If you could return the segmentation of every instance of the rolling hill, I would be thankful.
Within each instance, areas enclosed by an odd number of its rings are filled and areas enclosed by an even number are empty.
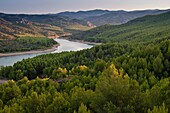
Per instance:
[[[112,11],[106,10],[101,10],[97,9],[95,10],[84,11],[72,12],[63,12],[56,14],[59,15],[64,16],[74,19],[82,19],[95,16],[100,16],[106,14],[107,14]]]
[[[170,21],[170,12],[167,12],[167,13],[156,15],[152,15],[139,18],[133,20],[128,22],[128,23],[121,25],[106,25],[95,28],[87,31],[76,34],[70,37],[71,39],[75,39],[88,41],[95,42],[136,42],[149,42],[161,39],[161,40],[165,39],[170,38],[170,25],[169,27]]]
[[[30,29],[27,27],[22,26],[18,25],[16,25],[10,22],[0,18],[0,25],[1,23],[0,32],[0,37],[1,41],[3,39],[14,39],[19,36],[43,36],[37,31],[39,30],[33,30],[33,28],[31,29],[30,27]]]
[[[45,37],[56,36],[61,35],[65,33],[64,30],[59,27],[50,25],[48,24],[43,24],[29,21],[25,19],[20,19],[14,22],[10,22],[5,20],[1,18],[0,19],[1,26],[0,29],[1,34],[4,34],[2,35],[1,35],[0,39],[14,39],[18,37],[28,36],[32,36],[39,37],[39,36],[43,37],[47,36]]]
[[[63,35],[69,35],[75,32],[87,30],[93,27],[92,24],[90,24],[85,21],[75,19],[71,19],[67,17],[52,15],[34,15],[16,14],[6,14],[0,13],[0,18],[1,26],[0,30],[1,34],[2,34],[1,39],[7,38],[13,38],[16,36],[53,36],[55,37]]]
[[[0,69],[0,77],[9,79],[9,81],[0,85],[0,112],[4,113],[9,112],[18,113],[18,111],[22,113],[102,113],[167,113],[170,109],[170,37],[170,25],[170,12],[168,12],[163,14],[141,17],[122,25],[108,25],[102,26],[74,35],[71,38],[96,42],[105,42],[105,43],[94,47],[90,49],[87,49],[75,52],[66,52],[42,55],[33,58],[25,59],[16,63],[12,66],[2,67]]]
[[[36,23],[32,23],[28,21],[25,20],[17,21],[16,22],[18,25],[12,23],[0,18],[0,53],[14,52],[27,51],[41,49],[47,49],[51,47],[56,44],[58,44],[52,39],[50,39],[44,36],[46,35],[45,33],[46,31],[45,25],[40,24],[42,25],[40,25]],[[46,25],[47,28],[49,26],[47,25]],[[42,27],[43,26],[43,28],[39,28]],[[35,25],[32,25],[33,24]]]
[[[66,16],[70,18],[80,19],[91,22],[92,23],[97,26],[106,25],[104,24],[118,25],[126,23],[129,21],[139,17],[142,17],[148,15],[152,15],[164,13],[170,10],[149,10],[133,11],[128,11],[120,10],[116,11],[100,10],[90,10],[92,11],[87,11],[71,12],[67,12],[59,13],[59,15],[61,15]]]

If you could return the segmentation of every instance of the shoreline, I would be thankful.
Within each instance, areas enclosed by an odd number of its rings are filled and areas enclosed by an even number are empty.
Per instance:
[[[101,45],[103,43],[98,43],[85,41],[83,40],[76,40],[72,39],[64,38],[59,37],[59,39],[63,39],[76,42],[82,43],[90,45]]]
[[[53,47],[49,49],[41,50],[37,50],[25,51],[21,52],[7,53],[0,53],[0,57],[4,57],[13,56],[24,55],[33,54],[46,53],[55,51],[58,46],[60,46],[60,44],[57,44],[53,45]]]
[[[85,41],[81,40],[69,40],[72,41],[82,43],[90,45],[101,45],[103,43],[98,43]]]
[[[26,51],[20,52],[6,53],[0,53],[0,57],[6,57],[13,56],[24,55],[33,54],[46,53],[55,51],[58,46],[60,46],[60,44],[57,44],[52,47],[53,48],[42,50],[36,50]],[[67,40],[81,43],[91,45],[101,45],[102,43],[89,42],[81,40],[77,40],[65,38],[58,37],[59,39],[63,39]]]

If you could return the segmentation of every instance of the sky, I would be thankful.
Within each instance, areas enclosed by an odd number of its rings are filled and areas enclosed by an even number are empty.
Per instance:
[[[127,11],[134,10],[155,9],[169,9],[170,7],[170,0],[0,0],[0,12],[7,13],[16,13],[35,14],[56,13],[66,11],[70,11],[89,10],[98,9],[117,10],[129,10]]]

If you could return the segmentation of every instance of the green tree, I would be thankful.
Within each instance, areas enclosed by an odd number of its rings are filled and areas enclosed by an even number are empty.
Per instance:
[[[111,64],[103,73],[99,78],[99,79],[96,85],[96,89],[95,91],[96,97],[94,101],[94,110],[95,108],[96,112],[103,113],[108,113],[106,112],[115,113],[128,112],[140,111],[139,108],[143,105],[139,105],[143,103],[140,95],[139,92],[139,87],[137,88],[135,84],[135,86],[130,84],[135,82],[131,82],[131,81],[127,74],[123,74],[122,72],[117,70],[114,65],[115,64]],[[141,106],[139,107],[133,106],[137,103],[141,103],[140,104],[136,106]],[[134,96],[131,96],[132,95]]]
[[[86,106],[83,104],[82,103],[78,110],[78,113],[90,113],[90,109],[89,111]]]
[[[162,71],[164,67],[163,64],[162,59],[158,56],[154,59],[153,64],[153,68],[156,74],[160,74]]]
[[[95,62],[94,66],[94,70],[98,72],[98,71],[102,72],[105,68],[106,64],[105,61],[101,60],[99,60]]]
[[[69,113],[71,109],[70,108],[70,103],[61,95],[63,94],[57,93],[56,94],[56,95],[52,102],[47,108],[45,111],[45,113]]]
[[[168,109],[166,108],[164,103],[163,102],[162,106],[154,106],[153,110],[148,109],[148,113],[168,113]]]

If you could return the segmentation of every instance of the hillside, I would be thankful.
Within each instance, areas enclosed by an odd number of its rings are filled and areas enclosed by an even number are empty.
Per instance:
[[[58,27],[46,24],[42,24],[29,21],[24,19],[20,19],[15,22],[16,23],[12,22],[14,23],[5,20],[1,18],[0,19],[1,26],[0,29],[0,33],[2,34],[0,38],[1,39],[14,39],[18,37],[30,36],[41,37],[39,36],[43,37],[52,35],[56,36],[64,34],[64,30]]]
[[[3,39],[15,39],[17,36],[22,35],[29,36],[33,35],[42,36],[40,33],[36,32],[37,30],[36,31],[22,26],[15,25],[12,23],[0,18],[0,25],[1,23],[0,32],[0,37],[1,41]]]
[[[167,12],[167,10],[146,10],[142,11],[113,11],[109,13],[99,16],[95,16],[86,18],[83,20],[85,20],[89,21],[98,26],[104,25],[107,24],[114,25],[118,25],[126,23],[131,20],[135,19],[136,18],[142,17],[148,15],[152,15],[159,14]]]
[[[107,25],[99,27],[83,32],[76,34],[68,38],[72,39],[75,39],[88,41],[95,42],[131,42],[135,43],[142,42],[150,42],[161,39],[159,40],[168,39],[170,36],[170,31],[169,33],[170,28],[169,23],[170,25],[170,12],[168,12],[163,14],[157,15],[152,15],[139,18],[138,18],[127,23],[122,25],[114,25],[116,26]]]
[[[60,30],[58,27],[49,25],[47,24],[41,24],[34,22],[29,21],[24,19],[19,19],[14,22],[12,22],[13,21],[15,20],[11,19],[11,22],[10,22],[0,18],[0,53],[17,52],[35,50],[44,50],[53,47],[53,45],[57,44],[57,42],[56,42],[52,39],[47,38],[46,36],[50,36],[52,34],[48,34],[53,31],[50,30],[56,31],[56,32]],[[54,33],[53,35],[55,35]]]
[[[68,17],[74,19],[82,19],[94,16],[100,16],[108,13],[112,11],[106,10],[99,10],[95,9],[97,10],[84,11],[72,12],[63,12],[56,14],[59,15],[60,15]]]
[[[46,38],[45,37],[53,38],[70,35],[73,33],[79,33],[77,32],[88,30],[94,27],[95,27],[92,23],[81,20],[74,19],[70,19],[70,18],[57,15],[53,15],[49,14],[45,15],[36,15],[16,14],[8,14],[0,13],[0,53],[15,52],[27,51],[34,50],[41,50],[48,49],[57,43],[54,40]]]
[[[1,34],[3,34],[9,37],[8,35],[13,35],[10,37],[26,35],[33,36],[31,35],[52,36],[57,37],[57,36],[73,34],[71,33],[81,31],[87,30],[93,27],[94,26],[89,26],[89,24],[87,22],[79,20],[74,19],[70,19],[66,17],[61,16],[47,15],[34,15],[16,14],[6,14],[0,13],[1,22],[3,29],[0,30]],[[5,30],[5,29],[9,29],[10,30]],[[18,32],[19,31],[21,32]]]
[[[89,25],[86,21],[75,19],[71,19],[67,17],[56,15],[27,15],[23,16],[23,18],[24,18],[31,21],[45,24],[48,24],[59,27],[63,29],[67,32],[73,33],[70,31],[82,31],[90,29],[93,26],[89,26]],[[20,16],[22,17],[22,15],[18,15]]]
[[[167,112],[162,112],[170,110],[170,105],[169,101],[170,97],[168,92],[170,91],[169,87],[170,83],[170,63],[169,59],[170,51],[170,40],[165,41],[161,41],[157,43],[153,43],[141,47],[125,44],[108,44],[97,46],[91,49],[75,52],[67,52],[54,54],[42,55],[34,58],[28,59],[15,63],[14,66],[2,67],[0,71],[0,76],[3,77],[16,80],[16,82],[12,80],[0,85],[1,95],[0,95],[2,106],[1,112],[9,110],[16,111],[12,113],[16,113],[19,111],[25,112],[46,113],[52,113],[56,112],[61,113],[65,112],[68,113],[78,112],[82,109],[88,113],[91,111],[98,113],[106,113],[110,112],[123,113],[146,113],[155,109],[160,109],[160,113],[169,113]]]
[[[71,12],[67,12],[59,13],[59,15],[67,16],[67,17],[71,18],[80,19],[91,22],[92,23],[97,26],[99,26],[107,24],[114,25],[118,25],[126,23],[129,21],[139,17],[142,17],[148,15],[152,15],[164,13],[170,10],[149,10],[133,11],[128,11],[120,10],[116,11],[100,10],[90,10],[92,11],[87,11]]]
[[[12,66],[2,67],[0,69],[0,77],[10,80],[0,85],[0,112],[4,113],[8,112],[17,113],[65,113],[168,113],[170,110],[170,40],[170,12],[162,14],[158,15],[147,16],[133,20],[123,25],[107,25],[98,27],[72,36],[71,39],[76,39],[97,42],[104,42],[104,44],[98,45],[92,48],[75,52],[66,52],[42,55],[32,58],[26,59],[19,61]],[[22,39],[18,38],[22,42],[26,43]],[[45,40],[44,40],[45,44],[49,43]],[[37,43],[35,39],[33,42]]]

